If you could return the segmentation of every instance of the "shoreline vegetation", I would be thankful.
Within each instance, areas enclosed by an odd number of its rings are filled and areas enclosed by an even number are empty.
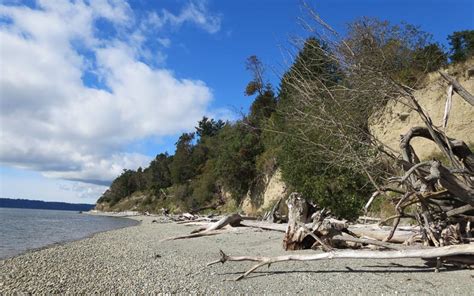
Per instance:
[[[278,172],[286,190],[281,194],[287,197],[293,192],[299,192],[308,200],[328,209],[338,218],[357,219],[372,193],[388,186],[397,187],[398,192],[385,190],[370,209],[385,218],[396,214],[395,204],[405,184],[393,184],[391,180],[404,174],[408,169],[404,161],[413,162],[435,158],[449,168],[451,158],[456,158],[454,170],[461,171],[460,163],[467,163],[474,139],[466,127],[465,135],[456,135],[457,140],[465,142],[467,152],[462,155],[444,155],[448,152],[437,137],[431,137],[432,143],[427,145],[434,154],[426,155],[417,143],[420,137],[429,140],[428,133],[414,132],[408,137],[409,128],[416,130],[436,130],[441,137],[454,137],[453,124],[458,121],[460,126],[469,126],[468,117],[472,115],[471,96],[459,97],[472,91],[474,43],[474,30],[455,32],[447,37],[451,45],[449,50],[432,41],[430,34],[408,24],[393,24],[373,18],[362,18],[350,23],[346,36],[330,35],[326,39],[316,33],[326,29],[319,19],[311,19],[316,13],[308,8],[309,22],[314,30],[314,36],[296,40],[289,53],[292,62],[277,85],[268,84],[264,63],[255,55],[250,56],[244,65],[250,73],[250,79],[244,91],[253,101],[248,111],[234,122],[204,117],[196,125],[194,130],[181,134],[175,144],[174,154],[160,153],[145,167],[136,170],[124,169],[97,201],[96,209],[107,211],[137,210],[142,212],[159,213],[164,209],[172,213],[231,212],[244,208],[244,204],[250,204],[250,208],[259,208],[269,179]],[[447,86],[451,85],[449,81],[456,81],[456,86],[451,92],[465,113],[431,117],[434,109],[444,109]],[[429,114],[416,96],[431,89],[436,85],[440,92],[430,94],[429,100],[438,102],[436,106],[429,105]],[[384,137],[393,134],[395,138],[402,134],[406,137],[405,150],[415,149],[415,154],[405,156],[398,139],[389,145]],[[377,119],[393,114],[388,121],[403,126],[402,130],[391,130]],[[402,111],[390,109],[395,105],[405,106]],[[450,129],[445,130],[449,120]],[[378,132],[373,127],[378,124]]]
[[[206,267],[206,264],[218,258],[220,249],[233,250],[233,253],[242,255],[259,253],[262,257],[287,254],[281,248],[281,232],[260,230],[255,228],[238,228],[234,231],[217,236],[197,238],[191,244],[180,241],[160,241],[167,237],[189,233],[189,226],[169,222],[166,217],[157,215],[146,216],[131,212],[110,214],[97,212],[89,214],[129,218],[141,222],[134,226],[99,233],[87,238],[38,250],[0,261],[0,294],[22,293],[45,294],[135,293],[158,292],[167,293],[274,293],[281,294],[298,292],[305,294],[324,293],[341,294],[350,291],[354,293],[409,293],[469,295],[472,291],[472,270],[443,270],[436,274],[433,268],[426,267],[421,259],[367,260],[342,259],[328,262],[299,262],[281,263],[251,274],[244,282],[227,281],[250,267],[253,263],[228,264]],[[292,252],[296,254],[315,254],[311,249]]]

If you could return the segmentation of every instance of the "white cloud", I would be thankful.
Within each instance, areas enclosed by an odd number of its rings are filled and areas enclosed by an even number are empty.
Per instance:
[[[147,25],[153,26],[156,28],[161,28],[168,24],[178,27],[186,23],[192,23],[212,34],[217,33],[221,27],[221,15],[210,13],[207,8],[206,1],[200,0],[202,1],[191,1],[181,10],[179,14],[174,14],[164,8],[160,14],[154,12],[149,14],[147,21]]]
[[[95,203],[96,199],[108,188],[105,186],[71,181],[46,178],[35,172],[27,172],[22,170],[8,169],[8,173],[4,171],[1,167],[2,173],[0,180],[0,196],[6,198],[34,198],[49,201],[58,201],[74,203]]]
[[[69,193],[71,196],[70,200],[74,202],[82,202],[95,203],[98,197],[107,190],[107,187],[98,185],[88,184],[81,182],[72,182],[65,181],[58,183],[60,191],[63,195]]]
[[[174,15],[168,12],[169,11],[164,11],[164,18],[168,21],[175,25],[179,26],[186,22],[192,22],[200,26],[204,29],[210,33],[215,33],[219,31],[221,24],[221,20],[220,16],[213,15],[209,14],[205,5],[205,2],[201,1],[194,1],[196,2],[191,2],[183,9],[179,15]]]
[[[151,52],[143,46],[149,37],[148,29],[135,17],[127,2],[119,0],[96,0],[89,2],[80,1],[40,0],[35,9],[24,6],[0,5],[0,125],[0,163],[40,171],[46,176],[106,185],[125,168],[135,169],[139,166],[146,166],[150,160],[146,155],[124,152],[124,146],[144,138],[171,135],[192,128],[206,111],[212,98],[212,92],[203,81],[177,78],[171,70],[152,66],[154,62],[144,63],[150,59],[158,62],[166,56],[161,52]],[[180,25],[186,22],[194,23],[210,33],[216,32],[220,27],[220,18],[209,14],[203,4],[192,2],[177,15],[164,11],[162,15],[148,18],[146,22],[163,20],[163,24]],[[101,32],[97,25],[97,19],[106,21],[116,32]],[[164,48],[172,43],[167,37],[156,39]],[[96,80],[100,87],[92,87],[83,81],[89,78]]]

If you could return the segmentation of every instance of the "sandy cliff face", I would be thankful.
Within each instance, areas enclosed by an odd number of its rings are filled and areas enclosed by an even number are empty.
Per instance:
[[[400,135],[405,134],[411,127],[418,126],[424,126],[418,114],[400,103],[392,102],[387,106],[387,110],[382,115],[372,119],[371,129],[375,136],[387,145],[396,151],[399,151],[399,143]],[[431,117],[433,122],[436,126],[442,126],[442,121],[444,113],[444,108],[447,95],[447,84],[438,73],[431,73],[427,78],[426,87],[415,92],[415,96],[418,100],[420,104],[428,113]],[[465,101],[456,93],[454,93],[452,107],[446,131],[448,136],[464,141],[469,145],[474,145],[474,108]],[[472,94],[474,94],[474,77],[473,73],[474,65],[474,59],[471,59],[464,63],[448,67],[445,71],[449,74],[457,79],[460,84]],[[412,142],[414,148],[420,158],[425,159],[429,157],[438,151],[435,145],[428,140],[420,139],[414,139]]]
[[[246,196],[242,202],[241,207],[245,214],[252,215],[268,210],[281,198],[285,198],[287,193],[286,190],[287,187],[282,178],[281,172],[278,168],[272,175],[268,176],[263,188],[256,193],[252,194],[250,193]]]

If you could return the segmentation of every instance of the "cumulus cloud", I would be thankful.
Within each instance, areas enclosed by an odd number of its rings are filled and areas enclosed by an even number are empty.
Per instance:
[[[102,185],[107,184],[125,168],[134,168],[147,165],[150,160],[148,156],[124,151],[126,145],[144,138],[172,135],[191,128],[207,110],[208,105],[212,98],[212,91],[200,80],[178,78],[171,70],[154,66],[166,56],[161,52],[149,52],[144,45],[149,38],[148,28],[143,22],[152,22],[177,26],[187,22],[193,23],[210,33],[216,33],[220,27],[220,17],[210,15],[202,3],[191,2],[176,16],[167,11],[142,21],[136,17],[127,2],[120,0],[68,1],[64,0],[40,0],[32,7],[21,5],[0,5],[0,118],[1,122],[0,145],[0,163],[40,171],[46,176]],[[164,48],[170,45],[171,41],[165,37],[156,39]],[[102,32],[98,21],[107,22],[107,32]]]

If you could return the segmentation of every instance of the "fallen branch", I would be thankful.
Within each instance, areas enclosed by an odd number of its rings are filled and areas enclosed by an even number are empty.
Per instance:
[[[194,220],[190,220],[180,221],[176,222],[176,224],[190,224],[200,222],[212,222],[212,220],[213,219],[205,217],[207,218],[198,218]]]
[[[283,232],[283,234],[286,230],[287,226],[286,224],[280,224],[272,223],[261,221],[249,221],[245,220],[241,222],[241,225],[247,227],[273,231]]]
[[[467,102],[473,106],[474,106],[474,96],[467,91],[458,81],[449,75],[441,71],[438,71],[443,78],[449,83],[452,85],[454,90]]]
[[[438,145],[441,151],[447,151],[448,155],[451,149],[454,155],[463,162],[464,166],[470,171],[474,171],[474,155],[471,151],[469,147],[462,141],[450,138],[448,138],[446,142],[445,136],[438,131],[432,130],[433,134],[432,135],[427,127],[416,126],[418,127],[412,127],[406,134],[402,136],[400,143],[400,147],[403,158],[407,163],[404,163],[404,166],[410,166],[405,170],[407,170],[414,165],[413,162],[412,156],[413,153],[410,148],[410,143],[413,138],[421,137],[432,141],[438,144],[434,139],[441,139],[441,143]],[[461,167],[457,168],[461,170]]]
[[[266,213],[263,219],[269,222],[275,223],[282,217],[278,217],[277,213],[280,207],[281,203],[283,199],[281,197],[273,206],[271,211]]]
[[[359,216],[357,220],[358,223],[367,224],[369,222],[380,222],[382,220],[381,218],[365,216]]]
[[[204,231],[198,232],[185,235],[171,237],[160,240],[160,242],[168,241],[173,240],[185,239],[201,237],[206,236],[211,236],[219,234],[228,232],[228,230],[224,229],[220,229],[222,230]]]
[[[389,236],[389,235],[391,231],[382,230],[378,230],[365,228],[354,228],[350,227],[349,230],[356,234],[356,235],[360,237],[363,236],[368,237],[372,239],[382,241]],[[409,239],[414,235],[414,232],[410,231],[399,231],[399,229],[397,229],[393,234],[393,236],[386,242],[399,243],[403,243]]]
[[[259,262],[246,272],[235,279],[237,281],[247,276],[257,269],[265,265],[269,265],[276,263],[290,261],[311,261],[335,259],[391,259],[414,258],[420,258],[424,259],[465,255],[474,256],[474,245],[470,244],[466,244],[462,245],[454,245],[450,246],[426,249],[413,249],[390,251],[380,251],[352,250],[336,251],[307,255],[291,255],[271,257],[253,256],[227,256],[222,250],[220,251],[221,259],[208,263],[207,266],[219,263],[224,263],[228,261],[248,261]]]
[[[465,212],[472,211],[474,210],[474,206],[468,204],[452,210],[449,211],[445,214],[449,217],[465,213]]]

